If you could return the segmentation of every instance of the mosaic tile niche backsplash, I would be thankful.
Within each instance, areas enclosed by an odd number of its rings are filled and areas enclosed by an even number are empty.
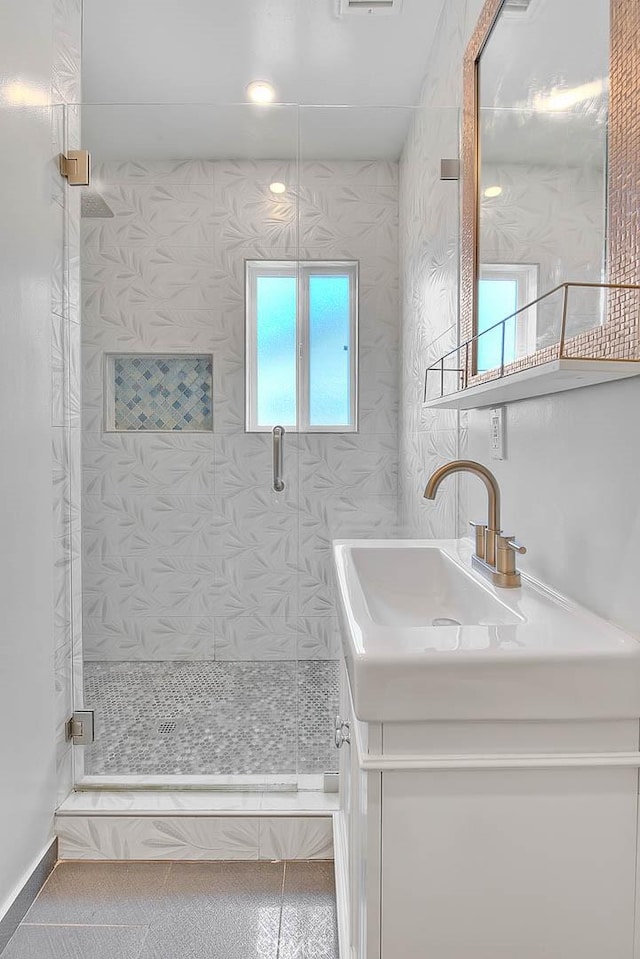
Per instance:
[[[200,432],[213,430],[212,391],[213,362],[211,356],[151,355],[150,354],[112,356],[107,366],[108,389],[112,387],[113,407],[107,411],[108,418],[112,412],[112,421],[107,427],[119,431],[183,431]]]

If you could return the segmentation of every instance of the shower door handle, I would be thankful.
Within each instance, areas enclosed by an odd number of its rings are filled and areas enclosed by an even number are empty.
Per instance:
[[[283,468],[283,444],[285,429],[283,426],[275,426],[272,431],[273,445],[273,490],[276,492],[282,492],[285,488],[285,484],[282,478]]]

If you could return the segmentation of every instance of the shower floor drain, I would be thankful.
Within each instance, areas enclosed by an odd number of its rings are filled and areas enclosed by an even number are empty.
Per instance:
[[[177,721],[166,721],[159,724],[158,731],[161,734],[167,734],[176,731],[177,727]]]

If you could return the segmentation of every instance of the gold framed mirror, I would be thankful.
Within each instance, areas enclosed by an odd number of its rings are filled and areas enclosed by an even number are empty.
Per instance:
[[[470,341],[463,360],[465,386],[471,386],[500,374],[516,372],[562,357],[630,360],[639,358],[638,292],[619,287],[640,282],[639,200],[640,196],[640,109],[631,97],[624,97],[639,71],[635,50],[640,47],[640,6],[631,0],[486,0],[464,58],[463,95],[460,344]],[[510,314],[514,317],[506,324],[493,326]]]

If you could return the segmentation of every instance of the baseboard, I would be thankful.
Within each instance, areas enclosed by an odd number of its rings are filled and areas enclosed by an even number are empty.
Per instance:
[[[350,943],[350,906],[349,887],[347,834],[343,811],[339,811],[333,814],[333,841],[337,915],[339,950],[340,959],[352,959],[352,953]]]
[[[34,867],[6,912],[0,920],[0,954],[2,953],[22,920],[31,906],[54,867],[57,860],[57,839],[53,839],[39,861]]]

